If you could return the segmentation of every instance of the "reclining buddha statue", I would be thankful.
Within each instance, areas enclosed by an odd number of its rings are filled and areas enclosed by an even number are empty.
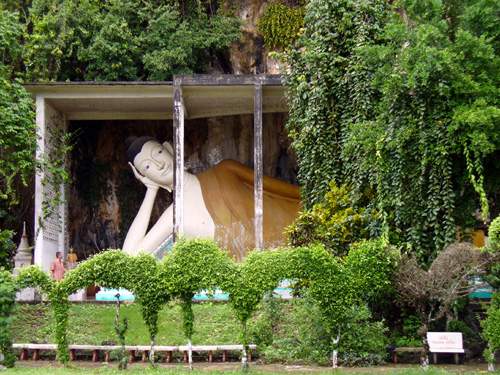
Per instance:
[[[253,170],[234,160],[224,160],[206,171],[196,175],[184,171],[183,236],[187,238],[206,238],[213,239],[223,248],[229,251],[234,259],[241,260],[249,250],[254,249],[254,195],[253,191],[254,175]],[[144,199],[137,214],[130,227],[123,245],[123,250],[132,255],[142,252],[153,253],[173,234],[173,204],[168,207],[148,231],[152,211],[158,190],[162,188],[171,191],[173,187],[173,147],[167,142],[162,144],[150,137],[135,137],[128,140],[127,156],[131,167],[137,179],[147,187]],[[294,221],[300,206],[299,190],[296,186],[277,179],[264,176],[264,205],[263,210],[264,244],[266,248],[283,245],[283,229]]]

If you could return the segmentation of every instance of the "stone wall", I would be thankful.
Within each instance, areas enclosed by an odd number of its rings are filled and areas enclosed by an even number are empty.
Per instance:
[[[162,141],[172,141],[172,121],[75,121],[70,124],[70,130],[76,134],[76,142],[71,158],[71,170],[72,184],[70,188],[69,211],[69,224],[70,244],[77,252],[79,259],[85,258],[92,254],[104,249],[121,247],[128,228],[137,212],[145,192],[143,185],[136,180],[126,161],[124,140],[131,135],[151,135]],[[193,173],[199,173],[225,159],[233,159],[241,162],[249,167],[253,167],[253,117],[249,115],[242,115],[186,121],[185,128],[185,162],[187,170]],[[263,120],[264,138],[264,171],[266,175],[280,178],[292,183],[296,183],[296,165],[284,128],[286,119],[284,114],[265,114]],[[151,221],[155,221],[171,201],[171,194],[161,190]]]

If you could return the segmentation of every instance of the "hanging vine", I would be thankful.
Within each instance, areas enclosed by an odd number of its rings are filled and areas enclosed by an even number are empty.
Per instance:
[[[355,203],[364,202],[381,213],[386,236],[392,241],[403,245],[418,256],[421,262],[427,263],[456,237],[456,227],[474,225],[476,207],[481,210],[481,220],[487,222],[489,218],[489,199],[500,187],[492,183],[495,172],[484,170],[488,160],[492,163],[500,153],[500,138],[498,98],[499,61],[495,41],[499,34],[488,25],[492,17],[476,17],[478,5],[488,14],[495,12],[492,7],[480,5],[481,0],[450,5],[448,1],[439,2],[412,0],[392,4],[375,0],[366,1],[340,0],[329,2],[312,0],[306,8],[304,33],[297,42],[297,48],[286,55],[291,68],[286,80],[289,88],[290,108],[289,133],[298,156],[299,174],[306,209],[323,200],[330,181],[351,186]]]
[[[279,3],[271,3],[266,6],[265,10],[258,22],[258,31],[263,37],[265,45],[271,49],[284,49],[290,47],[299,36],[304,25],[304,6],[292,7]]]

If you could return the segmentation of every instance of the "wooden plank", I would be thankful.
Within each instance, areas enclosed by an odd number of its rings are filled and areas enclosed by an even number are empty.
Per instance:
[[[212,350],[217,350],[219,346],[215,345],[194,345],[190,347],[193,349],[191,350],[195,351],[204,352]],[[182,345],[184,346],[179,346],[179,351],[185,351],[189,350],[189,345]]]
[[[158,352],[179,351],[179,347],[177,346],[155,346],[155,351]],[[150,346],[147,346],[147,347],[149,351]],[[142,348],[142,346],[139,346],[139,348]]]
[[[395,352],[421,352],[423,351],[423,347],[399,347],[394,349]]]
[[[254,103],[254,224],[255,248],[260,250],[263,249],[263,169],[263,156],[262,105],[262,86],[260,82],[255,84]]]
[[[35,350],[33,349],[49,350],[53,350],[57,349],[57,345],[55,344],[13,344],[13,348],[18,349],[30,349]]]
[[[238,351],[243,349],[243,345],[239,344],[229,344],[227,345],[219,345],[217,346],[218,350],[233,350]],[[253,349],[257,348],[255,344],[252,344],[248,346],[249,348]]]
[[[183,210],[184,192],[183,190],[184,182],[184,108],[182,98],[182,88],[178,79],[174,79],[174,105],[173,114],[174,136],[174,205],[173,209],[174,241],[183,235]]]
[[[257,75],[241,75],[219,74],[212,74],[208,75],[200,74],[186,76],[180,75],[174,77],[174,86],[177,79],[184,86],[202,86],[247,85],[254,85],[257,81],[266,86],[282,86],[282,75],[267,75],[263,74]]]

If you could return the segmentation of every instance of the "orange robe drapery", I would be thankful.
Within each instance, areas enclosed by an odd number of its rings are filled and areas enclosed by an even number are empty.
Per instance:
[[[235,259],[240,260],[245,256],[247,252],[255,247],[254,232],[254,174],[253,170],[236,161],[230,160],[224,160],[213,168],[198,175],[205,204],[216,226],[215,240],[220,246],[229,250]],[[263,209],[264,243],[265,248],[276,247],[284,244],[283,229],[294,221],[300,207],[300,197],[298,187],[271,177],[264,176],[264,205]]]

